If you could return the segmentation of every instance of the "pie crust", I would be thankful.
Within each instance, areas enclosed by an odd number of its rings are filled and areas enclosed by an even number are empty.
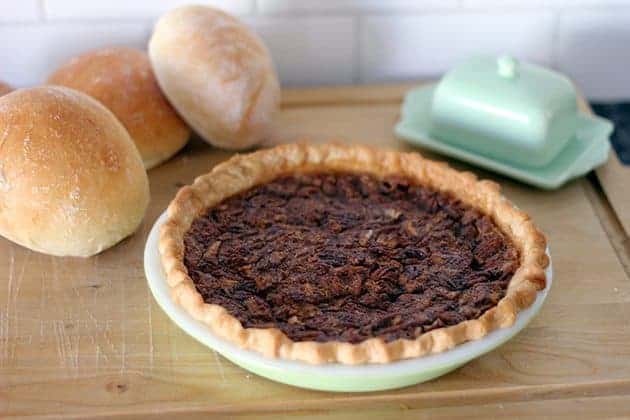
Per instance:
[[[498,184],[488,181],[479,181],[472,173],[456,171],[443,163],[428,160],[415,153],[403,153],[359,146],[290,144],[235,157],[214,167],[212,171],[195,179],[193,185],[182,187],[167,209],[168,218],[160,230],[159,250],[173,299],[197,320],[207,325],[214,334],[244,349],[256,351],[268,357],[302,361],[315,364],[328,363],[358,364],[365,363],[385,363],[444,351],[466,341],[479,339],[495,329],[512,326],[518,312],[530,306],[546,284],[545,269],[549,262],[546,252],[546,239],[525,213],[518,209],[502,196]],[[222,306],[205,303],[190,277],[184,264],[184,236],[194,220],[207,209],[234,195],[282,176],[297,173],[326,171],[369,174],[377,177],[402,176],[416,183],[441,192],[447,192],[491,218],[500,229],[513,243],[519,253],[520,265],[509,282],[506,294],[497,305],[484,312],[480,317],[423,333],[414,339],[398,339],[387,342],[379,337],[370,338],[355,344],[337,341],[320,342],[308,341],[293,341],[277,328],[246,328]]]

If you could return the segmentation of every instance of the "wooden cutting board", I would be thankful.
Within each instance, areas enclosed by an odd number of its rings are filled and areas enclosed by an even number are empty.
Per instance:
[[[175,159],[149,172],[153,201],[140,231],[114,248],[90,259],[57,258],[34,253],[0,238],[0,417],[37,415],[85,417],[103,415],[174,417],[183,414],[194,416],[277,418],[289,414],[313,419],[329,415],[340,418],[425,417],[483,417],[560,415],[598,418],[630,412],[630,281],[627,264],[626,236],[595,175],[572,182],[556,192],[544,192],[456,163],[456,167],[469,169],[502,183],[506,195],[532,216],[549,238],[554,267],[554,286],[540,314],[527,329],[510,342],[441,379],[395,391],[364,394],[337,394],[302,390],[262,379],[242,370],[180,331],[157,306],[147,287],[143,271],[142,251],[149,229],[179,188],[230,156],[195,139]],[[392,128],[397,119],[402,95],[411,85],[377,87],[331,88],[284,91],[283,110],[278,118],[273,143],[299,140],[357,142],[396,149],[415,150],[393,137]]]

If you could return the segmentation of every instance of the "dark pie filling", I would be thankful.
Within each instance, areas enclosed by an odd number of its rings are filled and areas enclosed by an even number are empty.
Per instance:
[[[185,265],[204,301],[223,306],[246,327],[261,328],[277,327],[294,341],[344,341],[354,343],[373,337],[382,337],[385,341],[416,337],[424,332],[476,318],[495,305],[505,295],[508,283],[519,264],[518,252],[510,241],[489,218],[451,196],[414,185],[404,179],[392,177],[382,180],[366,175],[342,174],[317,174],[284,177],[225,200],[196,219],[185,236]]]

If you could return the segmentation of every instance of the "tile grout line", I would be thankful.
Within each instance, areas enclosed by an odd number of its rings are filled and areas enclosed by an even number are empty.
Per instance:
[[[46,0],[38,0],[37,4],[38,10],[38,23],[43,23],[47,21]]]
[[[630,11],[630,6],[626,5],[600,7],[589,5],[571,8],[561,7],[547,7],[543,8],[529,7],[516,8],[502,7],[487,8],[483,7],[464,7],[461,2],[453,7],[432,7],[424,9],[410,8],[374,10],[367,9],[363,10],[348,10],[343,8],[332,11],[291,11],[271,13],[262,12],[258,1],[253,0],[251,10],[246,13],[233,13],[236,17],[264,18],[277,18],[282,19],[303,18],[376,17],[430,16],[435,14],[458,15],[484,14],[488,13],[517,15],[521,14],[542,13],[546,12],[558,15],[564,12],[584,11],[607,12]],[[27,23],[38,24],[79,22],[83,23],[100,22],[120,22],[152,20],[152,17],[144,16],[132,16],[113,18],[80,17],[50,18],[46,0],[38,0],[38,19],[32,22],[10,21],[2,22],[0,25],[22,24]]]
[[[514,8],[505,6],[485,7],[477,7],[465,6],[462,0],[458,1],[454,7],[442,7],[414,8],[354,9],[340,8],[332,10],[292,10],[268,13],[262,11],[258,0],[252,0],[252,7],[247,13],[231,13],[238,17],[269,18],[325,18],[346,17],[350,16],[359,17],[386,17],[409,16],[424,16],[436,14],[461,15],[494,13],[503,15],[508,14],[512,15],[538,13],[552,13],[559,16],[563,13],[582,12],[630,12],[630,5],[625,4],[609,5],[604,7],[593,4],[588,4],[574,7],[560,6],[547,6],[542,8],[531,6]],[[0,25],[11,24],[34,23],[67,22],[71,21],[78,22],[111,22],[137,20],[152,20],[149,16],[139,17],[103,18],[85,17],[78,16],[70,18],[50,18],[46,0],[37,0],[38,19],[33,22],[10,21],[2,22]]]

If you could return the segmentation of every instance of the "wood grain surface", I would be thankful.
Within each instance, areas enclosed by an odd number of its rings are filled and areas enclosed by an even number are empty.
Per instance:
[[[501,183],[507,196],[530,214],[548,236],[554,265],[554,285],[539,316],[519,335],[500,348],[435,381],[394,391],[362,394],[330,393],[303,390],[265,380],[237,367],[179,330],[156,305],[147,286],[143,271],[142,251],[149,229],[179,188],[230,156],[194,139],[175,159],[149,172],[153,201],[140,231],[116,247],[90,259],[57,258],[35,253],[0,239],[0,417],[23,416],[79,417],[104,416],[173,418],[185,414],[191,418],[224,417],[281,418],[292,415],[304,418],[462,418],[567,416],[597,418],[630,415],[630,279],[622,261],[628,261],[627,251],[614,244],[625,239],[604,192],[596,189],[591,179],[579,179],[554,192],[545,192],[453,162],[457,168],[468,169]],[[416,150],[393,137],[392,128],[398,117],[401,95],[410,85],[397,86],[299,90],[285,92],[285,105],[277,120],[273,143],[297,140],[357,142],[390,148]]]
[[[627,234],[630,234],[630,166],[624,166],[619,159],[614,151],[611,151],[611,155],[607,163],[596,170],[598,179],[618,217],[621,224]]]

